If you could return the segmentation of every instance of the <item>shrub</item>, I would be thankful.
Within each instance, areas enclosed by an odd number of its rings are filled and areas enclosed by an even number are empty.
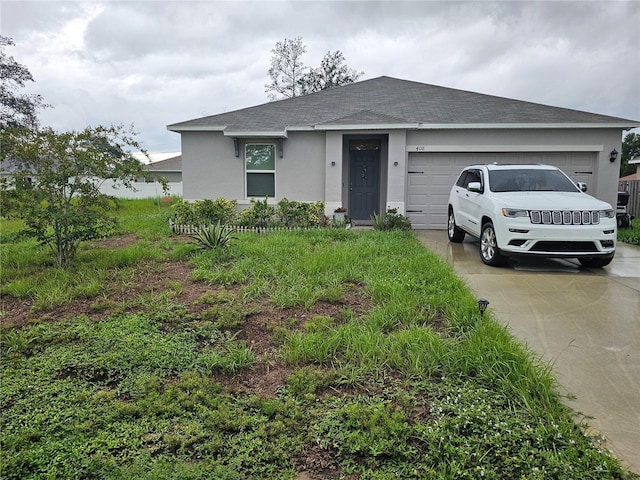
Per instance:
[[[214,224],[218,222],[225,224],[230,224],[234,223],[237,213],[236,209],[237,205],[237,200],[227,200],[221,197],[214,200],[207,199],[194,202],[194,208],[197,218],[201,219],[204,224]]]
[[[276,207],[269,204],[267,198],[260,200],[251,199],[251,206],[238,213],[236,200],[227,200],[221,197],[214,200],[207,199],[193,202],[178,201],[171,206],[175,223],[185,225],[214,225],[219,222],[223,225],[230,225],[237,224],[249,227],[258,227],[262,228],[272,226],[301,227],[313,227],[326,225],[327,220],[324,214],[324,202],[320,201],[311,203],[299,201],[291,201],[285,198],[280,201]]]
[[[285,198],[278,203],[278,207],[276,213],[283,225],[289,227],[304,227],[321,226],[325,223],[324,210],[324,202],[321,201],[312,203],[297,201],[290,201]]]
[[[234,224],[238,213],[236,212],[237,200],[227,200],[220,197],[214,200],[208,199],[192,202],[179,201],[171,206],[174,216],[175,222],[179,224],[192,225],[209,225],[218,223],[225,224]]]
[[[190,225],[197,225],[198,223],[196,215],[193,207],[191,203],[187,202],[181,200],[175,203],[170,207],[173,213],[174,219],[177,224]]]
[[[241,212],[239,221],[240,225],[251,227],[267,227],[272,221],[275,214],[275,208],[268,204],[268,200],[265,196],[265,200],[259,200],[251,199],[251,206]]]
[[[411,221],[406,217],[397,213],[397,209],[388,209],[386,213],[379,214],[375,213],[370,217],[375,230],[385,231],[390,230],[411,230]]]

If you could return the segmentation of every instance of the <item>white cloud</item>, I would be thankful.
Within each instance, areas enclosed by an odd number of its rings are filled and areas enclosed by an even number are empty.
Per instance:
[[[342,50],[349,67],[365,71],[365,79],[383,75],[640,120],[640,3],[635,1],[514,2],[278,1],[201,1],[19,2],[2,0],[1,24],[3,35],[13,38],[16,44],[9,53],[30,69],[36,81],[28,90],[40,94],[56,108],[43,111],[41,121],[60,129],[78,129],[90,124],[134,124],[146,149],[170,151],[179,149],[179,135],[166,131],[166,124],[267,102],[264,86],[274,43],[301,35],[308,49],[303,62],[308,66],[317,66],[326,51]]]

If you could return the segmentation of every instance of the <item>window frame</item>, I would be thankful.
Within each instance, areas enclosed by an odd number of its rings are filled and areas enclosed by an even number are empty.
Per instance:
[[[276,181],[277,159],[277,146],[275,142],[266,142],[246,142],[244,145],[244,185],[245,199],[256,198],[264,198],[261,196],[249,195],[248,188],[248,174],[273,174],[273,196],[266,195],[267,198],[276,198]],[[273,170],[253,170],[248,168],[247,155],[247,149],[251,146],[267,146],[272,147],[273,155]]]

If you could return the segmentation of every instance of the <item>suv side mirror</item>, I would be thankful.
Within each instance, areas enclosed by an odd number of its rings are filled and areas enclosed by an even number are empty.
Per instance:
[[[483,191],[481,182],[470,182],[467,187],[467,190],[478,193],[482,193],[482,191]]]
[[[577,182],[577,184],[576,184],[581,191],[583,192],[587,192],[588,184],[584,182]]]

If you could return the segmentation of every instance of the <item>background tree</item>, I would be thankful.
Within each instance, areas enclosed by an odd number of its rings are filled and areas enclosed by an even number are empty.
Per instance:
[[[310,69],[299,81],[301,94],[307,94],[338,86],[350,84],[355,82],[364,74],[348,67],[345,63],[344,55],[338,50],[334,52],[328,51],[322,59],[320,67],[315,69]]]
[[[115,226],[115,218],[108,213],[116,207],[113,197],[100,192],[100,185],[107,179],[113,180],[116,185],[131,189],[134,181],[141,177],[148,178],[150,174],[143,170],[143,165],[124,149],[142,150],[133,132],[122,127],[89,127],[82,131],[57,133],[50,128],[37,131],[22,128],[3,130],[1,134],[4,148],[0,160],[11,165],[13,184],[8,186],[17,199],[16,216],[23,219],[27,227],[26,233],[53,249],[57,266],[66,267],[72,262],[80,242],[105,235]]]
[[[265,90],[272,101],[281,98],[290,98],[320,91],[332,87],[349,84],[355,82],[364,74],[348,67],[345,63],[344,55],[339,50],[334,52],[327,52],[321,62],[320,67],[314,69],[305,67],[301,59],[302,55],[308,50],[302,41],[302,37],[297,37],[292,40],[285,39],[284,42],[277,42],[272,52],[271,67],[267,73],[272,82],[265,85]]]
[[[277,100],[279,95],[285,98],[292,98],[300,95],[300,85],[299,81],[304,73],[305,68],[301,59],[302,55],[306,52],[306,48],[302,42],[302,37],[297,37],[292,40],[286,39],[282,42],[277,42],[275,46],[272,50],[271,67],[267,73],[272,82],[265,85],[265,90],[268,94],[271,100]]]
[[[40,95],[30,94],[18,94],[17,91],[25,86],[26,82],[35,81],[26,67],[16,62],[14,58],[5,54],[5,47],[15,43],[9,38],[0,36],[0,129],[15,127],[23,127],[33,129],[38,127],[37,110],[47,106]]]
[[[637,157],[640,158],[640,133],[629,133],[623,138],[622,147],[620,171],[620,177],[632,174],[636,172],[636,165],[629,165],[629,161]]]

